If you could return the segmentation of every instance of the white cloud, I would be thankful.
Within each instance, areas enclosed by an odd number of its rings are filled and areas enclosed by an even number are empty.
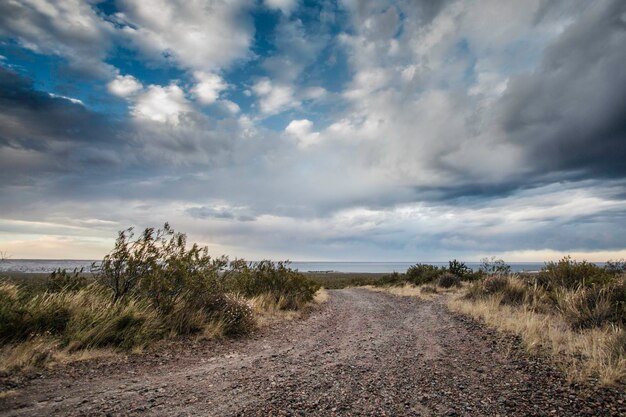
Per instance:
[[[203,104],[213,104],[219,97],[220,93],[228,87],[227,83],[217,74],[195,71],[194,76],[198,83],[193,87],[191,91],[198,100]]]
[[[263,78],[255,83],[252,88],[252,90],[259,98],[260,109],[262,113],[269,115],[279,113],[289,108],[300,106],[300,102],[294,97],[294,89],[289,85],[279,84],[275,84],[268,78]]]
[[[136,93],[141,90],[143,86],[136,78],[131,75],[117,75],[116,78],[107,84],[107,90],[112,94],[121,97],[127,97],[132,95]]]
[[[69,101],[75,104],[85,105],[84,104],[82,100],[74,98],[62,95],[60,95],[52,93],[48,93],[50,97],[59,98],[61,98]]]
[[[318,142],[320,136],[319,132],[313,132],[313,124],[310,120],[306,119],[302,119],[300,120],[292,120],[285,129],[285,133],[293,137],[297,140],[299,147],[306,148]]]
[[[301,96],[304,100],[316,100],[324,97],[327,93],[326,89],[323,88],[318,86],[319,87],[312,87],[306,88],[302,91]]]
[[[28,0],[12,1],[0,1],[0,36],[7,36],[16,39],[23,47],[40,53],[57,55],[68,59],[71,66],[75,69],[103,78],[112,76],[115,68],[103,62],[110,44],[110,39],[114,31],[113,25],[99,17],[89,2],[81,0]]]
[[[228,66],[235,61],[248,56],[254,30],[251,19],[247,12],[254,2],[246,0],[145,0],[139,1],[121,0],[116,3],[121,10],[117,17],[119,21],[126,24],[123,29],[123,33],[146,55],[156,60],[168,57],[181,67],[202,71],[211,71]]]
[[[185,96],[184,92],[178,85],[172,84],[166,87],[155,85],[151,85],[142,93],[137,96],[131,110],[132,115],[138,119],[147,120],[156,122],[165,123],[175,126],[179,125],[181,117],[184,114],[193,111]]]
[[[291,14],[294,9],[298,6],[298,0],[264,0],[265,6],[271,9],[280,10],[283,14],[287,15],[287,16]]]
[[[240,112],[240,108],[238,104],[232,101],[228,100],[222,100],[220,101],[228,111],[232,114],[236,114]]]

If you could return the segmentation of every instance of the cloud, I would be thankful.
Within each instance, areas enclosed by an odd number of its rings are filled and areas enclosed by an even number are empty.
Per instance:
[[[221,104],[232,114],[236,114],[240,112],[240,106],[235,103],[229,100],[221,100]]]
[[[292,12],[298,5],[298,0],[264,0],[265,6],[271,9],[279,10],[285,15],[289,16]]]
[[[174,0],[153,0],[143,1],[121,0],[116,3],[120,11],[116,17],[123,26],[122,33],[146,56],[156,61],[171,62],[183,68],[201,71],[211,71],[226,67],[238,60],[248,58],[254,32],[251,18],[247,12],[252,6],[252,2],[245,0],[226,1],[222,0],[202,0],[194,1]]]
[[[115,79],[111,81],[107,85],[107,90],[112,94],[116,96],[123,97],[127,97],[132,95],[136,93],[142,89],[143,85],[136,78],[131,75],[117,75]]]
[[[267,115],[275,114],[283,111],[289,108],[298,107],[300,103],[294,96],[294,91],[292,87],[288,85],[274,83],[268,78],[262,78],[253,85],[252,90],[259,98],[260,111]]]
[[[502,110],[501,123],[514,142],[524,146],[537,169],[546,172],[583,173],[587,177],[623,177],[626,173],[626,167],[623,158],[626,153],[626,77],[623,64],[626,60],[626,20],[626,3],[619,1],[601,1],[588,6],[577,21],[568,26],[554,43],[547,48],[538,70],[512,78],[499,105]]]
[[[25,0],[23,1],[8,1],[0,3],[0,36],[14,38],[24,47],[39,53],[57,55],[67,59],[73,69],[98,77],[105,78],[112,76],[115,71],[113,67],[103,62],[111,43],[110,39],[114,31],[113,25],[101,19],[89,3],[81,0]]]
[[[218,99],[221,91],[225,90],[228,86],[219,75],[197,71],[193,75],[198,82],[191,90],[192,94],[203,104],[212,104]]]
[[[269,13],[243,2],[120,2],[119,15],[108,16],[117,29],[96,22],[93,52],[73,37],[64,45],[60,26],[48,31],[37,2],[0,6],[41,22],[30,35],[23,27],[1,27],[23,46],[30,38],[42,54],[54,54],[72,61],[81,52],[94,64],[107,59],[108,43],[139,50],[146,74],[133,70],[133,77],[115,70],[80,96],[83,106],[70,90],[50,90],[45,80],[31,80],[5,68],[13,62],[0,66],[0,187],[2,193],[0,239],[22,252],[28,240],[47,235],[36,247],[57,255],[55,244],[77,249],[86,237],[114,238],[116,230],[130,225],[153,226],[168,220],[192,239],[210,244],[215,253],[294,258],[440,260],[450,256],[472,258],[501,253],[517,259],[566,253],[624,254],[625,232],[624,112],[625,8],[620,1],[505,2],[480,0],[473,2],[367,2],[345,1],[329,20],[313,21],[306,14],[321,11],[310,4],[290,16]],[[254,34],[249,9],[278,22],[266,48],[255,48],[256,59],[248,60]],[[130,111],[126,118],[117,111],[119,100],[97,95],[104,91],[126,98]],[[86,17],[95,11],[85,5],[74,8]],[[175,74],[177,80],[155,78]]]
[[[312,121],[305,119],[300,120],[292,120],[285,129],[285,133],[293,137],[297,140],[299,147],[305,148],[314,144],[318,141],[320,133],[312,131],[313,125]]]
[[[176,126],[180,124],[183,114],[193,111],[183,91],[177,84],[171,84],[165,87],[156,85],[151,85],[142,93],[137,96],[131,109],[132,115],[138,119],[170,124]]]

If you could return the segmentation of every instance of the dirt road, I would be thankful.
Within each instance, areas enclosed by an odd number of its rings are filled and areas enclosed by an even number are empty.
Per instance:
[[[1,415],[13,416],[56,415],[140,415],[178,416],[195,415],[226,416],[307,415],[313,416],[494,415],[626,415],[626,400],[623,389],[603,389],[568,385],[560,373],[542,361],[527,356],[514,338],[500,336],[469,319],[452,314],[440,303],[373,292],[363,289],[332,290],[329,302],[308,317],[264,330],[251,338],[220,343],[198,343],[165,352],[134,356],[124,363],[71,367],[28,382],[15,396],[0,400]]]

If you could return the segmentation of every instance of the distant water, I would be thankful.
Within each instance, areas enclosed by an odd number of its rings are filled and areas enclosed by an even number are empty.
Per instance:
[[[317,271],[376,273],[405,272],[409,266],[413,265],[418,262],[294,262],[290,263],[293,269],[297,269],[302,272]],[[30,260],[8,259],[0,262],[0,272],[48,273],[59,268],[70,270],[83,268],[86,272],[90,271],[92,263],[98,261],[88,260]],[[535,271],[540,270],[544,263],[528,262],[522,263],[508,263],[514,272]],[[477,262],[466,262],[467,266],[475,270],[481,265]],[[437,266],[447,266],[448,262],[420,262]]]

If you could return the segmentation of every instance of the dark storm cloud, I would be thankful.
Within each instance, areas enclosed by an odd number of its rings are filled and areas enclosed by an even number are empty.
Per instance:
[[[5,169],[2,175],[4,183],[9,182],[15,184],[22,182],[29,183],[45,174],[54,172],[58,174],[83,170],[84,175],[117,165],[120,161],[119,155],[114,151],[122,146],[123,140],[120,136],[119,123],[105,116],[92,112],[82,105],[67,98],[51,96],[50,94],[36,90],[30,80],[0,66],[0,140],[1,158]]]
[[[626,3],[619,0],[590,3],[576,22],[571,25],[546,51],[541,66],[531,74],[520,76],[511,80],[501,103],[503,107],[503,126],[510,135],[512,140],[528,152],[530,163],[535,164],[539,173],[555,171],[574,174],[584,178],[626,177],[626,58]]]

